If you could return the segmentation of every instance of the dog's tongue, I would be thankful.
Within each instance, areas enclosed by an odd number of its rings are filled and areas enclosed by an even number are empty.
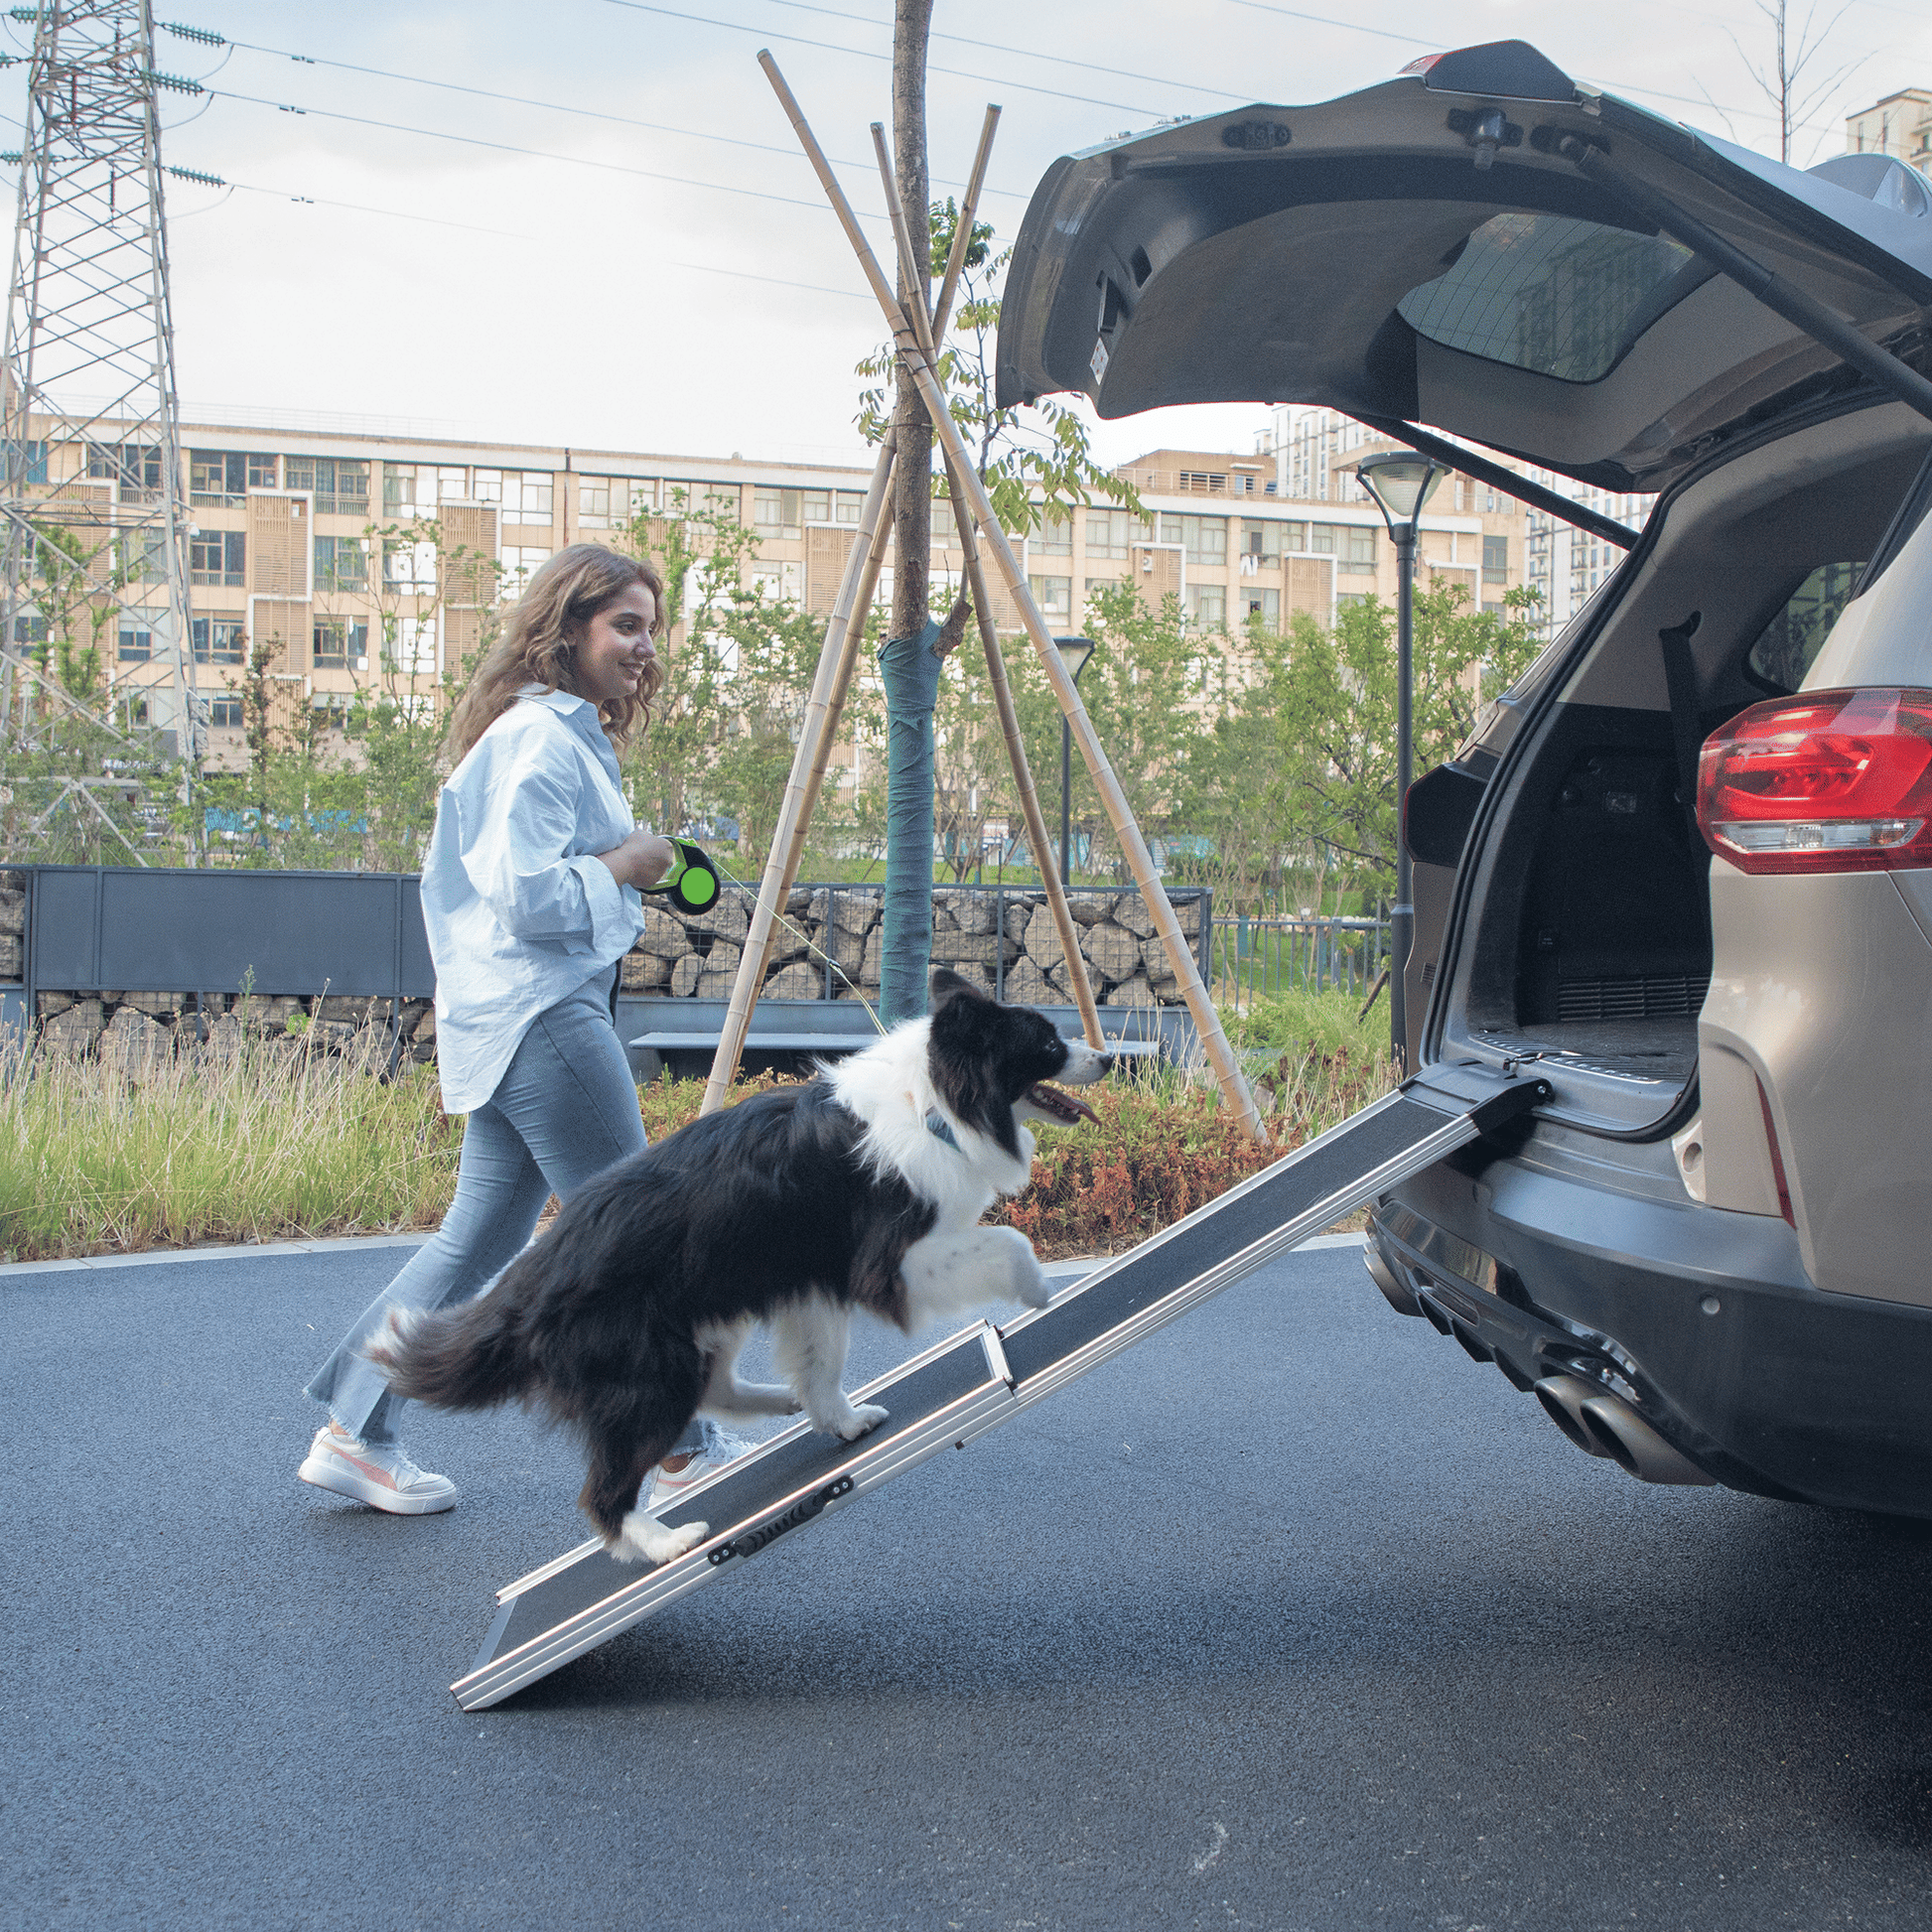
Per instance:
[[[1098,1116],[1083,1102],[1061,1089],[1041,1081],[1030,1088],[1029,1099],[1035,1108],[1067,1124],[1076,1124],[1081,1118],[1098,1123]]]

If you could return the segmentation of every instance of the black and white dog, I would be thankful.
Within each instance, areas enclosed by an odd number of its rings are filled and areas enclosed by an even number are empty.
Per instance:
[[[1107,1056],[1061,1036],[1041,1014],[998,1004],[943,968],[932,975],[932,1010],[806,1084],[770,1091],[701,1119],[588,1182],[483,1298],[448,1311],[397,1318],[369,1351],[398,1395],[450,1409],[482,1409],[516,1397],[583,1436],[590,1465],[579,1501],[617,1558],[663,1563],[704,1541],[707,1524],[667,1528],[636,1509],[640,1485],[700,1409],[722,1418],[806,1414],[815,1427],[851,1441],[887,1420],[883,1408],[852,1405],[842,1387],[850,1311],[858,1308],[913,1332],[930,1319],[1000,1297],[1041,1307],[1049,1295],[1030,1242],[1016,1230],[976,1225],[992,1202],[1027,1185],[1035,1145],[1025,1120],[1074,1123],[1092,1110],[1043,1081],[1091,1084],[1109,1069]],[[783,1385],[744,1384],[734,1362],[754,1323],[769,1318]]]

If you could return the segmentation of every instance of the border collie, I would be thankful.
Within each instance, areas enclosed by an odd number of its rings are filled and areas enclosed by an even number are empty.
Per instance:
[[[1042,1307],[1049,1293],[1029,1240],[1015,1229],[976,1225],[994,1201],[1027,1185],[1035,1145],[1025,1119],[1074,1123],[1092,1110],[1044,1081],[1090,1084],[1109,1070],[1109,1057],[1060,1035],[1041,1014],[999,1005],[943,968],[932,974],[932,1011],[802,1084],[767,1092],[701,1119],[587,1182],[485,1296],[449,1311],[398,1313],[368,1350],[397,1395],[449,1409],[481,1409],[515,1398],[582,1436],[590,1464],[579,1502],[619,1560],[665,1563],[706,1539],[706,1523],[667,1528],[636,1508],[640,1485],[701,1409],[724,1419],[806,1414],[815,1427],[852,1441],[887,1420],[884,1408],[852,1404],[842,1387],[850,1313],[856,1307],[912,1332],[933,1318],[999,1297]],[[783,1386],[740,1382],[734,1362],[754,1323],[770,1319]]]

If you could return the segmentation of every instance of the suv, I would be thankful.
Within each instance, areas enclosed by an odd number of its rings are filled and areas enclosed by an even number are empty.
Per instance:
[[[1450,762],[1421,778],[1404,803],[1418,916],[1407,976],[1411,1062],[1534,1063],[1553,1101],[1381,1198],[1373,1216],[1368,1267],[1387,1297],[1534,1395],[1570,1441],[1649,1481],[1720,1483],[1769,1496],[1932,1516],[1932,1224],[1918,1157],[1932,1142],[1932,185],[1885,155],[1841,156],[1804,173],[1580,88],[1522,42],[1424,60],[1393,81],[1321,106],[1244,108],[1060,159],[1035,191],[1011,267],[999,345],[1000,401],[1081,389],[1107,417],[1173,403],[1244,400],[1328,405],[1442,455],[1481,477],[1480,445],[1614,492],[1657,493],[1621,564]]]

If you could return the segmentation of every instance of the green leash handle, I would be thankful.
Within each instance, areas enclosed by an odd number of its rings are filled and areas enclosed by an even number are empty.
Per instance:
[[[666,896],[677,910],[689,913],[705,912],[717,902],[721,890],[720,878],[711,861],[698,846],[687,841],[671,840],[676,856],[672,868],[655,885],[641,890],[649,894]]]

